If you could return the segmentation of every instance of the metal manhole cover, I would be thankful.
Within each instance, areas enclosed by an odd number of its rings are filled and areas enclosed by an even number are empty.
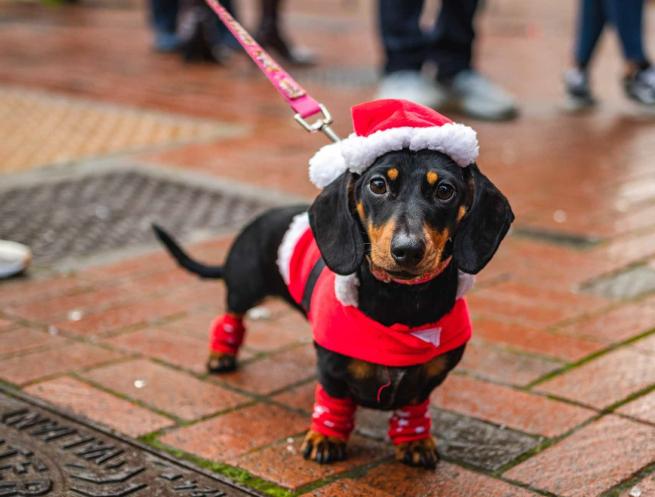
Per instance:
[[[133,246],[154,243],[150,225],[153,221],[161,223],[177,235],[184,235],[200,229],[212,232],[240,226],[258,212],[270,205],[253,197],[247,198],[235,193],[149,174],[140,170],[125,170],[22,186],[0,191],[0,238],[25,243],[31,247],[36,263],[49,264],[62,260],[75,260]]]
[[[0,389],[0,496],[71,496],[94,497],[142,496],[173,497],[232,497],[257,495],[213,474],[205,472],[131,440],[118,436],[47,407],[22,395],[12,394]]]

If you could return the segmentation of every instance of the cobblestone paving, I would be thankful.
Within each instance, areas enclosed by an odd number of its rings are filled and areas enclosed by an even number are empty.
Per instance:
[[[481,19],[482,37],[478,55],[482,69],[515,93],[522,103],[521,119],[509,124],[470,123],[480,132],[481,166],[509,196],[517,214],[516,228],[483,274],[469,300],[474,317],[474,338],[460,367],[433,396],[435,427],[443,459],[435,471],[414,470],[395,463],[383,436],[385,421],[379,413],[363,410],[348,461],[325,467],[304,462],[297,452],[311,410],[314,360],[307,323],[279,302],[267,302],[252,322],[240,371],[219,377],[207,377],[203,368],[208,323],[223,308],[224,290],[220,283],[200,281],[177,269],[162,250],[64,274],[43,271],[0,284],[0,381],[271,495],[353,496],[526,497],[653,496],[655,472],[655,298],[652,282],[655,259],[655,133],[651,115],[625,102],[619,90],[620,58],[613,40],[602,45],[594,75],[603,104],[593,113],[575,117],[560,111],[560,71],[567,65],[573,9],[568,1],[490,0]],[[316,192],[306,179],[306,161],[323,139],[303,136],[280,101],[240,56],[226,67],[186,66],[172,56],[153,55],[143,15],[132,1],[113,9],[107,3],[53,8],[23,3],[0,5],[0,87],[39,98],[54,107],[84,100],[84,112],[103,116],[108,107],[133,110],[111,118],[128,121],[166,112],[165,129],[181,126],[194,143],[179,143],[172,132],[146,136],[148,151],[136,151],[125,145],[92,152],[100,155],[115,151],[138,163],[208,175],[235,186],[265,188],[273,194],[312,197]],[[355,2],[290,0],[288,24],[295,38],[319,51],[321,70],[305,79],[311,89],[336,115],[338,132],[347,133],[347,107],[372,96],[376,56],[373,0]],[[15,133],[3,133],[0,149],[25,153],[30,138],[50,155],[0,163],[0,171],[52,164],[64,129],[31,136],[28,114],[9,112]],[[222,261],[233,235],[223,235],[192,245],[193,254],[210,261]],[[244,131],[234,135],[211,135],[223,122]],[[67,143],[68,161],[79,162],[85,155]],[[244,3],[243,17],[251,22],[254,3]],[[341,75],[349,80],[335,83],[329,74]],[[83,136],[94,137],[93,127],[85,127]],[[648,22],[655,22],[652,5]]]

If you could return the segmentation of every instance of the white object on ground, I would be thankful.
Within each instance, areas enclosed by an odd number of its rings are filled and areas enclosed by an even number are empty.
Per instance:
[[[6,278],[24,271],[30,264],[32,257],[30,249],[26,246],[19,243],[4,240],[0,240],[0,278]]]

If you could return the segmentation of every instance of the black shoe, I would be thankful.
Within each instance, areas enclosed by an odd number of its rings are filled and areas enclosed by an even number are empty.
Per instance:
[[[640,104],[651,106],[655,105],[655,67],[649,65],[649,67],[639,70],[623,79],[623,85],[626,96]]]
[[[596,100],[593,95],[590,88],[588,74],[578,68],[573,68],[565,72],[564,76],[564,80],[567,97],[567,109],[575,111],[591,108],[596,104]]]
[[[311,66],[315,65],[317,61],[314,53],[307,49],[300,47],[294,47],[287,42],[277,30],[269,30],[265,31],[259,30],[255,37],[258,42],[263,48],[272,50],[284,61],[297,66]]]

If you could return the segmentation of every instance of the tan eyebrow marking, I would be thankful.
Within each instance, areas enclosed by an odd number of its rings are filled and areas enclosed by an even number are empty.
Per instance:
[[[428,183],[432,186],[434,186],[439,178],[437,173],[434,171],[430,171],[426,173],[426,179]]]
[[[397,168],[393,167],[387,170],[387,177],[391,180],[393,181],[396,180],[399,174],[399,172]]]
[[[467,208],[464,206],[460,206],[458,212],[457,219],[458,223],[463,218],[467,211]]]

